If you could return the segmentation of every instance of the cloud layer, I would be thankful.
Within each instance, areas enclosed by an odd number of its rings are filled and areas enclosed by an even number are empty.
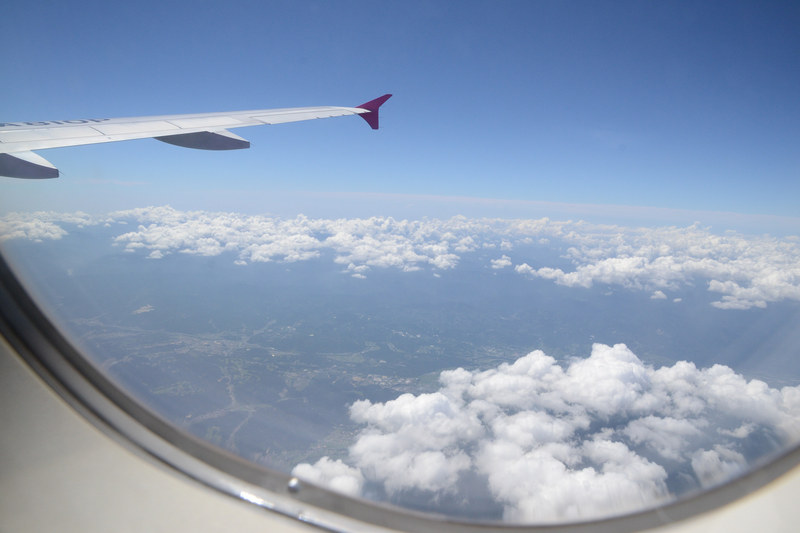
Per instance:
[[[773,389],[758,380],[748,381],[721,364],[702,370],[687,361],[656,369],[643,364],[625,345],[594,345],[589,357],[561,365],[540,350],[487,371],[452,370],[440,373],[440,390],[426,394],[405,394],[384,404],[358,400],[350,408],[351,419],[363,426],[345,462],[324,457],[314,464],[297,465],[294,475],[352,494],[361,494],[376,486],[393,501],[446,496],[464,508],[485,505],[472,500],[471,493],[489,494],[503,509],[503,519],[513,522],[544,522],[593,518],[629,512],[669,501],[680,491],[717,484],[743,471],[749,459],[800,439],[800,387]]]
[[[711,304],[722,309],[748,309],[787,299],[800,301],[800,240],[796,237],[746,236],[734,233],[718,235],[696,225],[687,227],[629,228],[568,221],[451,218],[447,220],[428,219],[412,221],[381,217],[361,219],[312,219],[301,215],[292,219],[194,211],[179,211],[166,206],[115,212],[99,218],[80,213],[68,214],[47,213],[9,214],[0,219],[0,241],[15,238],[39,240],[61,238],[68,234],[63,225],[136,224],[137,228],[119,234],[113,241],[127,252],[142,253],[155,260],[174,253],[214,256],[229,253],[237,264],[276,261],[290,262],[314,259],[329,254],[351,277],[364,278],[375,268],[396,268],[404,271],[453,269],[464,255],[482,250],[497,250],[497,255],[487,260],[487,267],[498,271],[511,266],[519,274],[553,281],[561,285],[584,289],[603,284],[648,292],[655,299],[679,301],[673,293],[698,285],[720,297]],[[573,268],[535,262],[526,251],[532,246],[558,250]]]
[[[674,291],[697,282],[705,282],[709,291],[721,294],[721,299],[711,305],[725,309],[746,309],[752,307],[765,307],[767,303],[785,299],[800,300],[800,248],[796,237],[780,239],[767,236],[747,237],[733,233],[719,236],[695,225],[685,228],[651,228],[585,227],[584,231],[573,230],[563,237],[570,245],[565,254],[576,267],[568,272],[547,266],[533,267],[525,263],[515,266],[517,272],[550,280],[562,285],[587,288],[598,282],[654,292],[656,298],[666,297],[663,291]]]
[[[0,242],[13,239],[26,239],[35,241],[52,240],[60,239],[69,233],[58,224],[65,223],[82,227],[86,225],[93,225],[99,223],[96,218],[81,212],[73,213],[66,213],[44,212],[40,211],[31,213],[13,213],[0,217]]]

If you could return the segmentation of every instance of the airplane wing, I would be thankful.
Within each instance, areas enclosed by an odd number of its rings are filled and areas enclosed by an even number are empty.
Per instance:
[[[33,151],[35,150],[146,138],[152,138],[178,146],[209,150],[224,150],[249,148],[250,142],[227,130],[231,128],[301,121],[313,119],[352,115],[360,115],[374,129],[378,129],[378,109],[392,94],[387,94],[356,107],[308,107],[212,113],[120,118],[105,118],[53,121],[0,123],[0,176],[31,179],[54,178],[59,177],[59,171],[48,161]]]

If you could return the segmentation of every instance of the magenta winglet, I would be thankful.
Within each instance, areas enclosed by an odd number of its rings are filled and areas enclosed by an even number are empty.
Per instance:
[[[385,95],[358,106],[357,108],[368,110],[370,112],[361,114],[360,115],[370,126],[373,129],[378,129],[379,125],[379,115],[378,111],[380,106],[388,100],[393,95],[389,94],[385,94]]]

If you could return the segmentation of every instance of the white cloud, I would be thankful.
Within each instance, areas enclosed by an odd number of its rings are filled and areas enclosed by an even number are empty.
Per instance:
[[[692,455],[691,461],[691,465],[694,472],[704,486],[711,486],[725,481],[733,476],[742,472],[746,466],[746,461],[743,455],[739,453],[719,445],[715,445],[713,450],[699,450]]]
[[[355,265],[354,263],[350,263],[347,268],[344,272],[350,273],[352,277],[360,279],[366,279],[366,274],[370,269],[370,267],[366,265]]]
[[[664,292],[660,290],[655,290],[657,291],[654,291],[650,298],[655,300],[666,299],[667,299],[667,297]]]
[[[420,395],[405,394],[384,404],[361,400],[350,406],[351,419],[363,426],[345,461],[350,476],[363,481],[362,487],[377,486],[393,497],[417,493],[432,499],[447,494],[467,508],[475,491],[463,483],[483,483],[484,491],[503,507],[506,521],[535,522],[593,518],[629,512],[662,503],[676,497],[670,483],[693,475],[695,486],[711,486],[743,471],[752,438],[788,445],[800,439],[800,386],[774,390],[758,380],[749,381],[720,364],[703,370],[686,361],[658,369],[645,365],[624,345],[595,344],[589,357],[562,364],[538,350],[515,361],[484,371],[451,370],[440,373],[440,390]],[[325,484],[330,460],[326,458],[320,463],[299,465],[293,473]]]
[[[60,238],[68,234],[63,225],[127,224],[136,228],[118,235],[114,242],[127,251],[144,250],[152,258],[162,258],[175,252],[205,256],[231,253],[236,264],[275,261],[305,261],[331,254],[337,264],[416,271],[425,268],[444,270],[455,268],[464,255],[494,249],[509,251],[521,245],[556,248],[572,266],[535,263],[531,258],[515,266],[516,273],[546,279],[567,287],[588,288],[600,283],[649,292],[655,300],[666,298],[666,292],[701,286],[720,297],[712,305],[724,309],[748,309],[787,299],[800,301],[800,243],[795,237],[746,236],[731,232],[718,236],[697,225],[687,227],[631,228],[590,224],[578,221],[474,219],[459,216],[446,220],[428,219],[412,221],[381,217],[358,219],[313,219],[300,215],[292,219],[196,211],[179,211],[166,206],[120,211],[98,218],[81,213],[53,213],[9,214],[0,219],[0,240],[19,238],[39,240]],[[493,269],[511,266],[510,257],[491,260]],[[363,277],[365,272],[351,271],[352,276]]]
[[[517,273],[535,275],[536,271],[536,270],[526,263],[522,263],[522,264],[515,266],[514,269]]]
[[[501,258],[491,260],[491,268],[496,269],[501,269],[506,267],[511,266],[512,263],[510,257],[506,255],[502,255]]]
[[[67,233],[64,229],[52,222],[46,220],[41,217],[32,217],[17,213],[12,213],[0,218],[0,242],[12,239],[27,239],[36,241],[40,241],[46,239],[51,240],[55,240],[67,235]]]
[[[340,460],[332,460],[327,457],[323,457],[313,465],[305,464],[298,465],[293,471],[293,475],[300,477],[306,480],[317,484],[326,486],[336,491],[349,495],[356,496],[360,494],[364,483],[364,479],[359,470],[348,466]]]
[[[578,223],[562,227],[561,239],[569,246],[565,255],[576,267],[571,271],[545,266],[516,270],[521,273],[550,280],[565,286],[589,288],[598,283],[619,285],[631,289],[652,291],[653,295],[693,285],[698,280],[705,280],[709,291],[721,294],[721,299],[711,304],[722,309],[747,309],[786,299],[800,300],[800,250],[794,238],[779,239],[768,236],[745,236],[734,233],[715,235],[695,225],[684,228],[667,227],[657,228],[631,228],[595,226]]]
[[[82,212],[66,213],[38,211],[25,213],[13,212],[0,217],[0,242],[12,239],[26,239],[35,241],[56,240],[68,235],[67,231],[58,224],[69,224],[81,228],[98,225],[107,225],[112,220],[106,216],[93,216]]]
[[[375,217],[368,219],[310,219],[302,215],[292,219],[240,215],[224,213],[179,212],[170,208],[150,208],[114,213],[114,218],[136,218],[141,223],[136,230],[118,236],[115,242],[128,248],[142,244],[147,248],[161,250],[164,254],[174,251],[202,255],[218,255],[224,252],[236,252],[238,262],[301,261],[318,258],[323,250],[334,251],[334,262],[348,265],[385,268],[396,268],[406,271],[418,270],[425,265],[440,269],[453,268],[459,259],[454,250],[472,251],[476,245],[469,235],[459,237],[435,223],[400,221],[383,217]],[[355,277],[364,277],[364,271],[350,271]]]

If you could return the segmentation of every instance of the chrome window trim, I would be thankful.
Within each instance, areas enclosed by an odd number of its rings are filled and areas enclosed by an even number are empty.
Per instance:
[[[688,495],[666,505],[622,516],[582,522],[551,525],[522,525],[493,522],[467,522],[346,496],[294,479],[289,475],[250,462],[187,433],[147,409],[110,380],[84,357],[59,331],[24,288],[4,257],[0,253],[0,333],[32,369],[62,398],[101,431],[123,445],[215,490],[272,511],[330,531],[374,531],[376,527],[418,532],[427,531],[447,532],[492,530],[546,532],[629,532],[645,530],[681,521],[726,505],[763,487],[800,464],[800,445],[751,466],[747,473],[715,488]]]

